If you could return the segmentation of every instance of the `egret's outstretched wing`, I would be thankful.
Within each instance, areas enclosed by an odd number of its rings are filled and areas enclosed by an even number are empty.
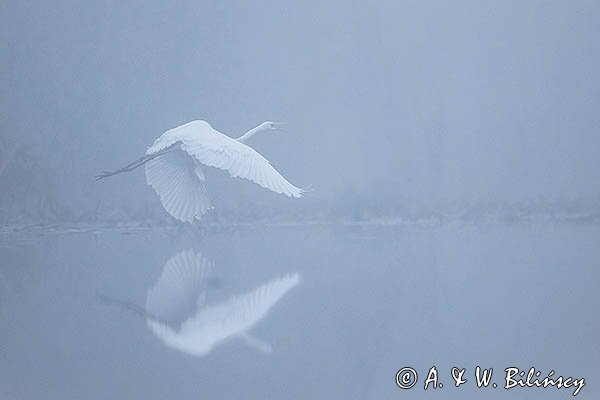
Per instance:
[[[211,351],[215,345],[229,338],[245,334],[250,329],[259,321],[266,316],[269,311],[286,293],[300,282],[298,274],[292,274],[269,282],[258,287],[246,294],[234,297],[221,303],[205,307],[200,307],[197,313],[184,322],[178,331],[167,325],[154,320],[147,320],[148,324],[154,333],[169,346],[194,355],[204,355]]]
[[[293,185],[289,182],[270,164],[268,160],[252,148],[234,140],[214,141],[217,143],[200,143],[188,144],[184,142],[182,145],[182,149],[197,159],[203,164],[228,171],[231,176],[247,179],[271,191],[291,197],[302,197],[304,190]]]
[[[154,188],[164,208],[175,218],[184,222],[192,222],[196,219],[200,219],[202,215],[212,208],[204,183],[204,176],[198,162],[181,150],[175,149],[145,163],[146,182]]]
[[[196,253],[192,250],[185,250],[178,253],[167,262],[159,279],[153,287],[149,289],[146,302],[146,312],[161,321],[181,322],[197,311],[199,300],[203,299],[204,284],[212,269],[212,264],[199,253]]]
[[[231,176],[247,179],[269,190],[291,197],[302,197],[304,190],[293,185],[284,178],[269,162],[266,158],[250,147],[217,131],[206,122],[200,120],[191,122],[165,132],[154,143],[145,153],[149,155],[155,153],[180,142],[180,148],[203,164],[228,171]]]

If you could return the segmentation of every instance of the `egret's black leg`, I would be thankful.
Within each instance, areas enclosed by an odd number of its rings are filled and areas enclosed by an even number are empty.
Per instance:
[[[95,181],[112,176],[123,173],[131,171],[160,156],[168,152],[173,151],[173,148],[168,148],[156,153],[144,156],[137,160],[117,170],[113,171],[103,171],[102,173],[95,176]]]

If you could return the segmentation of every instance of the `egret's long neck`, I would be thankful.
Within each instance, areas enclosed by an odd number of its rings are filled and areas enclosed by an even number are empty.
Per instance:
[[[240,137],[236,139],[236,140],[240,142],[244,142],[248,140],[249,138],[253,136],[257,133],[264,130],[264,128],[260,125],[250,130]]]

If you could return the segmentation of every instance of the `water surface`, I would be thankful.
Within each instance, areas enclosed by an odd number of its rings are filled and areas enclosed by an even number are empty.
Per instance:
[[[545,376],[552,368],[559,375],[587,378],[578,399],[598,396],[600,348],[598,342],[600,227],[592,225],[560,224],[500,225],[481,226],[302,226],[252,227],[201,232],[192,228],[107,231],[76,234],[3,236],[0,243],[0,399],[84,399],[313,398],[346,399],[423,398],[571,398],[572,389],[475,389],[473,381],[454,389],[449,372],[452,366],[465,367],[470,381],[475,366],[494,367],[496,383],[501,386],[504,367],[537,368]],[[413,389],[401,391],[395,384],[395,372],[408,365],[418,370],[420,381]],[[423,392],[422,383],[428,369],[435,364],[445,388]],[[190,317],[196,325],[183,340],[177,333]],[[158,306],[148,297],[161,284]]]

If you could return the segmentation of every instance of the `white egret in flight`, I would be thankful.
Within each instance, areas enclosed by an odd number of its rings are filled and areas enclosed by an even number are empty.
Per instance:
[[[204,185],[205,178],[200,165],[204,165],[228,171],[230,176],[244,178],[274,192],[297,198],[301,197],[306,190],[292,185],[272,166],[267,159],[245,143],[249,138],[262,131],[273,130],[280,130],[286,123],[278,122],[265,122],[247,132],[236,140],[216,130],[206,121],[196,120],[164,132],[146,152],[146,155],[122,168],[112,172],[105,171],[94,178],[98,180],[118,174],[131,171],[145,164],[146,181],[155,190],[167,212],[180,221],[191,222],[200,218],[213,208]]]

